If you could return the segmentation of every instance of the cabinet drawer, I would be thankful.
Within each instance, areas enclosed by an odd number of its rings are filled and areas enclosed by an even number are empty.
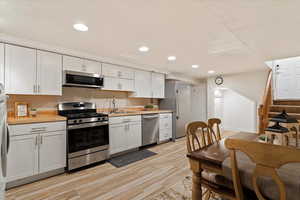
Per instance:
[[[172,113],[162,113],[164,114],[160,114],[160,119],[170,119],[171,121],[172,117]]]
[[[9,127],[10,135],[23,135],[37,133],[46,132],[50,132],[57,131],[66,130],[66,123],[64,120],[63,122],[59,122],[41,123],[28,124],[18,125],[10,125]]]
[[[141,115],[133,115],[135,116],[130,116],[114,117],[110,117],[109,120],[109,124],[115,124],[124,123],[137,122],[141,122]]]

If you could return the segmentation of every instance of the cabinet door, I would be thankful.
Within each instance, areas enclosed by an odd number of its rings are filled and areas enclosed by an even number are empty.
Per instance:
[[[84,64],[83,64],[85,71],[85,72],[95,74],[101,74],[101,63],[96,61],[88,60],[84,60]]]
[[[127,132],[127,128],[126,124],[122,123],[123,124],[110,125],[109,128],[109,136],[110,154],[113,154],[121,152],[127,150]]]
[[[0,84],[4,85],[4,44],[2,43],[0,43]]]
[[[64,131],[56,131],[58,132],[54,132],[44,133],[40,134],[39,157],[39,173],[41,173],[57,169],[64,168],[66,165],[66,132]]]
[[[165,75],[160,73],[152,73],[152,92],[153,98],[164,98],[165,96]]]
[[[36,50],[12,45],[5,45],[5,80],[6,92],[10,94],[36,94]]]
[[[42,95],[62,95],[62,56],[58,54],[42,51],[37,51],[37,77],[38,89],[38,93]]]
[[[152,96],[151,76],[151,72],[138,70],[136,71],[135,72],[135,92],[133,95],[133,97],[147,98],[151,98]]]
[[[129,79],[133,80],[134,78],[134,71],[132,69],[124,67],[120,67],[119,70],[119,78],[124,79]]]
[[[119,89],[122,91],[134,91],[134,80],[126,79],[119,79]]]
[[[28,135],[24,136],[15,136],[10,138],[10,148],[8,154],[7,172],[7,176],[8,182],[27,177],[32,176],[38,173],[38,147],[36,139],[36,135]]]
[[[104,77],[104,88],[103,86],[102,90],[120,90],[119,78],[118,80],[118,78],[108,77]]]
[[[127,132],[128,142],[128,149],[131,149],[139,147],[142,145],[142,134],[141,123],[132,123],[128,124]]]
[[[63,56],[63,70],[67,70],[72,71],[82,72],[84,71],[83,60],[80,58],[68,56]]]
[[[120,74],[120,71],[118,66],[110,64],[104,63],[102,65],[102,75],[105,77],[112,77],[119,78]]]

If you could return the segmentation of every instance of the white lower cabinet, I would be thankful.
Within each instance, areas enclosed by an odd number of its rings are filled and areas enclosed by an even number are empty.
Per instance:
[[[159,129],[159,142],[162,142],[168,140],[172,138],[172,113],[163,113],[165,114],[160,114]]]
[[[110,154],[114,154],[118,153],[135,148],[140,147],[142,142],[141,118],[141,117],[142,116],[138,115],[137,116],[115,117],[110,117],[109,136],[110,150]]]
[[[11,137],[10,142],[10,148],[8,153],[7,168],[7,180],[8,182],[27,177],[32,176],[38,173],[38,147],[36,144],[36,136],[32,134],[33,135],[17,136]]]
[[[10,146],[8,154],[7,176],[8,182],[14,181],[19,179],[26,178],[31,176],[58,169],[66,167],[66,129],[65,122],[54,122],[52,123],[29,124],[27,125],[15,125],[9,126],[10,134]],[[24,130],[23,134],[19,131],[22,129]],[[48,132],[47,130],[53,130]]]
[[[41,143],[39,151],[39,173],[43,173],[49,171],[61,168],[64,168],[66,165],[66,132],[64,131],[56,131],[58,132],[53,132],[41,134],[40,137],[40,143]]]

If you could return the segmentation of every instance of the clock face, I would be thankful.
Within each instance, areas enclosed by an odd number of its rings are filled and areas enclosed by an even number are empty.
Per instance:
[[[223,84],[223,78],[221,76],[217,76],[219,77],[216,77],[215,82],[218,86],[219,85]]]

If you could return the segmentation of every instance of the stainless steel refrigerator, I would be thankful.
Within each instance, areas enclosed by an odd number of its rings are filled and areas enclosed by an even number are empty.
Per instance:
[[[0,198],[1,200],[5,198],[5,190],[7,165],[7,154],[9,146],[9,138],[7,126],[7,104],[6,106],[7,97],[4,92],[4,88],[2,84],[0,82],[0,134],[1,154],[1,158],[0,169],[1,167],[0,174]]]
[[[177,138],[184,137],[185,135],[185,125],[191,121],[202,120],[206,120],[206,96],[206,86],[200,91],[192,85],[188,83],[176,80],[166,80],[165,87],[165,99],[159,100],[159,108],[162,109],[173,110],[173,141]],[[201,107],[204,110],[200,110]],[[198,106],[201,104],[203,106]],[[202,93],[199,95],[198,93]]]

